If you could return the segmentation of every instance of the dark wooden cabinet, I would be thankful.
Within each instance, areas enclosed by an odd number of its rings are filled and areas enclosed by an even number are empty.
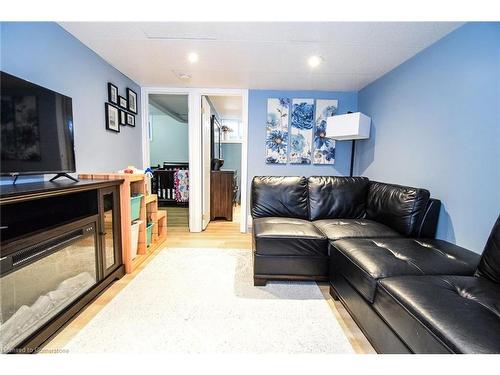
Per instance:
[[[108,276],[111,273],[122,263],[122,251],[120,229],[120,209],[119,190],[114,187],[104,188],[99,190],[99,213],[100,229],[99,233],[100,241],[100,255],[104,277]]]
[[[222,218],[231,221],[233,220],[233,205],[234,175],[234,171],[211,171],[211,182],[210,217],[211,220]]]

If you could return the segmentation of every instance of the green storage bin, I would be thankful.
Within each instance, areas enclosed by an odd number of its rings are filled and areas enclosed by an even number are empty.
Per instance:
[[[143,195],[139,194],[140,195],[132,196],[131,199],[131,221],[139,220],[140,216],[141,203],[142,201]]]
[[[152,232],[154,224],[153,222],[147,224],[147,246],[148,248],[151,244],[152,240]]]

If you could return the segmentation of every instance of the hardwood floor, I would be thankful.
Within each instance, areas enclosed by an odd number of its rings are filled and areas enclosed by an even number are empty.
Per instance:
[[[239,207],[236,207],[233,216],[235,220],[231,222],[220,220],[210,222],[206,230],[200,233],[191,233],[188,229],[188,208],[168,207],[167,239],[163,247],[176,248],[214,248],[221,249],[228,248],[251,249],[251,233],[240,233],[239,222]],[[105,291],[68,325],[44,348],[48,351],[60,349],[75,335],[115,296],[145,267],[162,247],[161,247],[132,273],[125,276],[113,284]],[[375,353],[373,348],[352,319],[341,303],[332,299],[329,295],[327,283],[318,283],[320,289],[327,300],[333,315],[338,321],[356,353]]]
[[[240,233],[240,206],[234,207],[233,216],[234,220],[230,222],[225,220],[216,220],[209,223],[205,231],[198,233],[189,232],[188,225],[188,208],[173,207],[161,208],[167,210],[168,214],[168,222],[167,247],[204,248],[230,248],[251,249],[251,233],[244,234]]]
[[[188,228],[189,222],[189,211],[188,207],[159,207],[159,209],[167,211],[167,226],[169,229],[176,228]]]

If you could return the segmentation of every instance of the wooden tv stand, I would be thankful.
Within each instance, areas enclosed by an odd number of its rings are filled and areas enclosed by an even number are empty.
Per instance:
[[[18,337],[15,346],[6,350],[16,353],[30,353],[39,351],[51,337],[57,333],[110,284],[124,275],[124,267],[121,255],[121,238],[119,197],[122,180],[118,179],[113,181],[91,180],[75,182],[68,180],[52,182],[42,182],[0,186],[1,238],[0,254],[2,271],[1,278],[2,305],[14,309],[22,307],[29,310],[35,301],[29,296],[22,296],[27,291],[41,297],[54,288],[43,289],[41,281],[50,281],[67,273],[71,274],[74,264],[56,263],[51,257],[64,253],[66,258],[70,260],[76,259],[75,264],[88,264],[95,274],[90,288],[78,294],[59,310],[54,310],[49,320],[45,321],[31,331],[25,331],[25,337]],[[79,255],[75,255],[78,248],[88,252],[91,263],[78,262]],[[33,285],[24,286],[24,280],[32,280],[25,277],[19,278],[15,275],[23,274],[33,269]],[[44,274],[52,263],[58,271]],[[44,267],[36,268],[43,261]],[[81,245],[84,238],[88,241]]]

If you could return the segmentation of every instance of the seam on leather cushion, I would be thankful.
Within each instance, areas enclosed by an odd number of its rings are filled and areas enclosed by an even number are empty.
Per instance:
[[[335,241],[330,241],[330,244],[341,254],[338,256],[343,256],[345,260],[346,260],[350,263],[356,268],[360,270],[364,278],[370,285],[374,287],[374,290],[369,297],[362,291],[358,289],[358,287],[352,284],[348,277],[345,277],[345,274],[340,271],[340,272],[349,284],[365,298],[370,302],[373,303],[375,297],[377,285],[377,279],[374,278],[352,258],[346,255],[346,253],[344,252],[335,245]]]
[[[422,273],[422,275],[425,275],[425,272],[414,262],[409,258],[400,256],[393,250],[388,247],[384,246],[383,246],[379,243],[376,242],[376,239],[371,239],[370,241],[376,246],[379,248],[383,249],[390,253],[393,257],[407,263],[408,264],[412,266]]]
[[[448,280],[444,279],[442,279],[442,281],[449,285],[452,291],[453,291],[459,296],[464,299],[466,299],[481,306],[483,308],[494,315],[498,318],[500,318],[500,314],[496,311],[493,310],[488,306],[474,298],[470,298],[466,296],[463,295],[463,293],[460,293],[459,287]]]
[[[411,235],[412,233],[411,228],[413,227],[414,223],[414,218],[410,220],[409,219],[407,226],[406,232],[410,234]],[[411,212],[414,213],[415,211],[415,207],[417,200],[416,198],[413,202],[412,208]],[[417,190],[417,194],[418,196],[418,192]],[[425,211],[424,212],[425,214]]]
[[[315,255],[319,253],[324,254],[326,257],[328,253],[328,239],[306,238],[294,238],[294,240],[299,241],[307,241],[302,243],[299,251],[296,244],[285,246],[288,250],[280,251],[275,254],[262,254],[264,255],[281,256],[285,256],[289,255],[290,248],[294,249],[294,252],[303,252],[302,256]],[[264,252],[268,251],[270,249],[282,246],[282,242],[283,238],[267,238],[256,238],[256,244],[258,249],[257,253]]]
[[[412,239],[413,242],[415,242],[421,246],[432,250],[433,251],[446,258],[452,258],[454,262],[460,263],[468,267],[474,268],[472,267],[470,263],[454,255],[447,253],[444,251],[438,248],[430,243],[420,239]]]
[[[254,251],[254,255],[258,257],[265,258],[291,258],[312,259],[316,259],[320,260],[329,259],[329,255],[320,256],[322,255],[277,255],[259,254]]]
[[[327,237],[322,234],[322,236],[320,237],[309,236],[305,235],[306,236],[301,236],[282,234],[284,235],[276,234],[271,234],[267,235],[263,234],[259,234],[255,236],[258,239],[299,239],[310,240],[327,241],[328,239]]]

